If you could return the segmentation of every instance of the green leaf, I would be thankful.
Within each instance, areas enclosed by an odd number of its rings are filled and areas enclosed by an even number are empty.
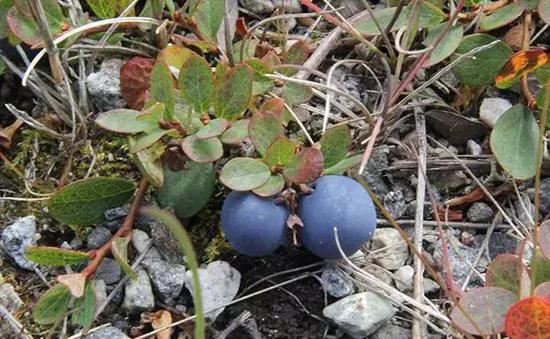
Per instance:
[[[96,305],[96,297],[93,284],[94,284],[94,281],[87,280],[85,286],[84,295],[74,301],[74,305],[73,307],[74,311],[72,314],[72,324],[77,325],[87,328],[91,327],[92,323],[93,323]]]
[[[190,135],[184,139],[181,145],[183,150],[188,157],[192,160],[196,162],[202,163],[206,163],[213,162],[219,159],[223,156],[223,146],[220,140],[216,137],[207,139],[200,139],[195,135]]]
[[[215,173],[213,163],[206,163],[186,162],[187,168],[181,171],[176,172],[171,170],[166,165],[164,168],[164,184],[157,196],[157,201],[161,207],[173,209],[178,217],[183,218],[191,217],[201,210],[211,198],[215,188]]]
[[[126,109],[116,109],[102,113],[96,118],[95,123],[99,126],[107,130],[119,133],[137,133],[146,131],[155,128],[159,125],[155,122],[144,120],[146,121],[137,119],[142,113],[136,110]]]
[[[539,0],[538,9],[538,13],[540,17],[546,24],[550,24],[550,0]]]
[[[325,169],[324,173],[325,175],[336,174],[342,174],[347,170],[356,166],[359,165],[362,159],[363,155],[361,154],[357,154],[344,159],[336,164],[330,167]]]
[[[0,39],[5,39],[8,35],[7,13],[12,6],[13,4],[12,0],[0,0]]]
[[[493,84],[495,79],[503,65],[507,62],[509,58],[512,54],[512,50],[504,42],[500,41],[495,45],[459,62],[454,69],[457,76],[462,83],[469,86],[481,86]],[[498,39],[486,34],[473,34],[465,37],[459,46],[456,53],[463,54],[475,48],[489,44]]]
[[[248,132],[259,154],[263,156],[265,155],[268,147],[272,144],[274,140],[282,134],[284,129],[279,119],[270,114],[265,114],[257,113],[252,117],[248,126]]]
[[[320,140],[321,148],[324,159],[324,166],[328,168],[336,164],[344,159],[351,146],[352,140],[348,127],[345,124],[340,126],[331,128],[327,130]]]
[[[263,94],[272,89],[274,86],[273,80],[264,75],[272,72],[272,68],[267,65],[261,60],[257,58],[246,59],[245,63],[251,67],[254,71],[254,81],[252,87],[252,96]]]
[[[485,286],[501,287],[513,292],[519,297],[522,290],[529,289],[529,278],[526,270],[521,258],[518,255],[505,253],[506,254],[501,254],[494,258],[487,268],[486,277],[486,282]]]
[[[252,89],[252,85],[254,78],[254,70],[245,64],[240,64],[235,67],[223,75],[223,81],[216,81],[214,97],[214,113],[217,117],[224,118],[228,120],[236,120],[245,110],[251,98]]]
[[[300,153],[298,153],[292,161],[288,163],[283,172],[285,178],[297,184],[308,183],[317,179],[323,173],[323,155],[321,151],[312,147],[303,149]]]
[[[540,85],[544,86],[549,80],[550,82],[550,65],[544,65],[544,66],[537,68],[534,72],[535,75]]]
[[[423,2],[421,8],[419,23],[417,28],[424,28],[434,26],[442,22],[445,18],[445,13],[435,6],[427,2]],[[353,25],[360,33],[368,35],[379,35],[380,32],[370,15],[365,15],[353,22]],[[392,7],[374,11],[376,19],[382,29],[385,29],[394,15],[397,7]],[[392,30],[396,30],[407,25],[409,21],[409,17],[413,6],[409,5],[403,9],[403,10],[397,19]]]
[[[310,100],[313,94],[311,87],[299,84],[287,82],[283,87],[281,96],[284,100],[286,104],[290,106],[306,102]]]
[[[518,2],[514,2],[510,4],[505,6],[498,9],[490,15],[482,14],[480,21],[480,27],[479,27],[481,31],[490,31],[504,26],[516,20],[523,12],[525,8]]]
[[[212,104],[213,86],[213,75],[210,67],[206,61],[200,56],[191,56],[180,70],[178,82],[181,96],[194,108],[196,112],[201,113],[207,112]]]
[[[429,67],[439,63],[440,62],[451,56],[461,43],[463,36],[463,28],[460,24],[451,28],[445,35],[435,49],[433,49],[427,62],[425,67]],[[428,46],[432,44],[443,31],[448,23],[443,23],[428,30],[428,33],[422,45]]]
[[[307,41],[302,39],[303,40],[299,40],[290,46],[285,56],[286,57],[285,62],[287,64],[299,65],[303,65],[308,58],[313,48]],[[297,72],[297,70],[292,68],[282,70],[282,74],[283,73],[287,75],[291,75]]]
[[[71,295],[68,288],[61,284],[57,284],[45,292],[39,299],[33,310],[33,319],[39,324],[44,325],[53,324],[62,318],[67,312],[70,300],[71,300]]]
[[[193,16],[199,30],[206,40],[216,42],[217,31],[219,30],[224,17],[225,5],[225,0],[201,0],[196,8]]]
[[[185,256],[187,265],[192,274],[193,288],[192,292],[196,317],[195,326],[194,338],[199,339],[205,339],[205,327],[204,312],[201,294],[201,287],[199,279],[198,264],[192,242],[184,227],[173,215],[166,211],[161,210],[157,208],[146,208],[145,213],[150,216],[156,218],[165,224],[178,242],[183,255]]]
[[[535,175],[537,163],[536,156],[536,147],[539,136],[539,132],[536,120],[525,105],[517,104],[506,111],[498,120],[491,134],[490,140],[491,148],[500,165],[514,178],[522,180],[529,179]]]
[[[460,299],[459,303],[461,307],[455,306],[451,312],[450,317],[455,325],[465,332],[473,335],[486,336],[496,334],[504,331],[504,327],[505,317],[508,310],[518,299],[514,293],[505,289],[498,287],[483,287],[473,289],[465,293]]]
[[[261,186],[267,182],[271,174],[268,166],[256,159],[248,158],[239,158],[234,158],[227,162],[223,168],[220,175],[220,179],[224,185],[235,191],[245,191],[252,190]]]
[[[127,253],[128,249],[128,246],[130,239],[129,237],[115,237],[112,242],[111,251],[113,256],[121,268],[133,281],[137,281],[137,275],[128,263],[128,257]]]
[[[269,167],[284,166],[290,162],[295,156],[297,145],[295,144],[285,136],[280,136],[274,140],[268,148],[267,148],[264,161]]]
[[[39,29],[37,25],[33,19],[26,16],[19,11],[17,7],[14,6],[8,11],[6,20],[10,31],[14,35],[19,39],[29,45],[34,45],[42,41],[40,35]]]
[[[550,259],[548,259],[539,251],[537,249],[531,261],[531,278],[533,286],[537,286],[542,283],[550,281]]]
[[[59,222],[71,225],[89,225],[102,220],[105,211],[112,208],[118,207],[124,204],[132,197],[135,187],[133,183],[124,179],[105,177],[95,177],[74,182],[64,187],[56,193],[50,198],[48,206],[50,214]]]
[[[27,247],[25,250],[25,257],[29,260],[35,263],[42,265],[62,266],[67,265],[71,265],[79,263],[88,259],[89,257],[87,253],[60,248],[54,247],[39,246],[35,247]]]
[[[161,50],[157,56],[157,61],[161,61],[166,63],[170,68],[174,68],[181,71],[182,67],[192,58],[200,57],[195,52],[190,49],[177,45],[169,45]]]
[[[253,194],[254,193],[262,197],[269,197],[274,195],[278,193],[283,189],[285,184],[284,177],[279,174],[270,176],[266,183],[259,187],[253,190]]]
[[[223,143],[227,144],[236,145],[240,145],[244,140],[244,139],[248,137],[248,131],[249,119],[243,119],[237,121],[233,123],[231,127],[224,132],[220,138]]]
[[[162,62],[157,62],[152,70],[150,85],[150,96],[153,101],[164,103],[166,106],[166,119],[171,120],[174,116],[175,105],[173,83],[173,77],[166,63]]]
[[[206,139],[216,137],[222,135],[229,125],[228,121],[222,118],[220,118],[211,120],[208,124],[203,127],[195,134],[197,138],[202,139]]]
[[[147,134],[143,134],[137,137],[135,142],[130,149],[130,153],[135,153],[140,152],[156,143],[159,140],[165,135],[169,133],[171,130],[156,129],[158,130]]]
[[[161,154],[155,154],[155,151],[160,151],[161,153],[164,149],[164,145],[160,145],[162,146],[157,149],[147,148],[141,151],[134,153],[130,153],[131,158],[137,166],[143,176],[146,177],[150,184],[158,188],[162,187],[163,182],[163,178],[162,167],[160,157]],[[130,141],[130,148],[135,141]]]
[[[94,12],[97,16],[103,19],[110,18],[114,17],[116,15],[116,11],[114,5],[115,1],[111,0],[87,0],[86,2]]]

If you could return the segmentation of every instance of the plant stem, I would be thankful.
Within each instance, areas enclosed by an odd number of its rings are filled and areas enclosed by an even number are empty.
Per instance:
[[[85,269],[81,272],[85,277],[89,277],[94,274],[96,270],[106,255],[110,252],[112,244],[114,238],[127,236],[131,231],[142,201],[149,185],[149,183],[146,179],[142,179],[137,192],[134,198],[131,208],[122,225],[112,238],[105,244],[102,247],[95,251],[95,256]]]
[[[527,51],[530,46],[530,36],[529,29],[531,24],[532,18],[532,14],[528,11],[524,16],[522,38],[522,51]],[[527,73],[522,75],[520,79],[521,90],[530,107],[535,101],[534,97],[530,90],[529,90],[527,78]]]

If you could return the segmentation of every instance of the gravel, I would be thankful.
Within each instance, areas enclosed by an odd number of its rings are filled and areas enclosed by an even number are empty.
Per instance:
[[[24,255],[24,252],[27,247],[36,245],[35,235],[36,231],[36,221],[34,216],[27,216],[18,219],[12,224],[8,226],[3,230],[1,238],[1,245],[4,250],[14,261],[18,266],[24,269],[33,270],[37,265],[27,260]]]

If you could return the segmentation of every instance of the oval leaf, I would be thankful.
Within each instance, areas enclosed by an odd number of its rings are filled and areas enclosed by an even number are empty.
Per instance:
[[[180,70],[189,59],[199,56],[195,52],[187,48],[181,46],[175,45],[169,45],[161,50],[157,56],[157,61],[161,61],[167,64],[170,68],[174,68]],[[180,73],[181,76],[181,70]]]
[[[203,163],[207,163],[215,161],[219,159],[223,156],[223,146],[218,138],[203,139],[199,139],[196,135],[191,135],[184,139],[181,145],[183,150],[188,157],[192,160],[196,162]]]
[[[466,85],[471,86],[481,86],[493,84],[495,78],[499,71],[512,54],[512,49],[500,41],[487,49],[481,51],[468,58],[461,61],[454,67],[454,71],[461,82]],[[498,39],[486,34],[471,34],[464,38],[455,52],[463,54],[475,48],[489,44]]]
[[[71,298],[71,294],[68,288],[61,284],[57,284],[44,293],[39,299],[33,310],[33,318],[38,324],[45,325],[52,324],[59,320],[66,314]]]
[[[290,140],[284,136],[279,136],[267,149],[264,161],[269,167],[284,166],[290,162],[294,158],[297,146]]]
[[[244,64],[240,64],[224,74],[223,81],[216,81],[215,86],[214,99],[214,115],[217,117],[224,118],[228,120],[236,120],[245,110],[251,98],[252,89],[252,85],[254,78],[254,72],[252,68]]]
[[[267,182],[271,174],[268,166],[256,159],[248,158],[234,158],[226,163],[221,172],[220,179],[224,185],[235,191],[245,191],[252,190],[261,186]]]
[[[176,215],[181,218],[187,218],[193,216],[203,208],[210,199],[215,189],[215,173],[213,163],[206,163],[186,162],[186,169],[179,171],[173,171],[165,165],[164,170],[164,184],[157,196],[157,201],[161,207],[173,209]]]
[[[361,154],[357,154],[344,159],[338,163],[330,167],[325,169],[324,173],[325,175],[334,174],[342,174],[347,170],[354,167],[359,165],[363,157],[363,155]]]
[[[546,221],[541,224],[539,234],[539,243],[540,249],[544,256],[549,260],[550,260],[550,221]]]
[[[137,133],[146,131],[158,126],[153,122],[145,120],[138,120],[137,118],[141,115],[140,111],[129,109],[117,109],[102,113],[96,118],[95,123],[101,127],[107,130],[119,133]]]
[[[266,154],[267,149],[283,132],[283,126],[278,118],[270,114],[262,114],[258,113],[252,117],[248,126],[248,132],[259,154],[263,156]]]
[[[205,39],[209,41],[216,42],[217,31],[219,30],[224,17],[225,5],[225,1],[213,0],[202,0],[199,1],[194,13],[193,17],[199,30]]]
[[[285,111],[284,103],[285,103],[283,99],[276,97],[278,98],[269,98],[264,101],[259,108],[259,111],[263,113],[267,113],[271,114],[276,117],[281,118],[282,118],[282,116]]]
[[[210,67],[206,61],[200,56],[192,56],[183,66],[180,71],[178,80],[180,95],[194,108],[196,112],[202,113],[207,111],[212,104],[213,86],[213,75]]]
[[[271,175],[265,184],[253,190],[253,194],[254,193],[262,197],[269,197],[274,195],[278,193],[283,189],[285,184],[284,177],[280,175]]]
[[[522,180],[529,179],[535,175],[537,162],[535,153],[539,132],[536,120],[525,105],[517,104],[506,111],[498,120],[491,134],[490,140],[491,148],[499,163],[512,177]]]
[[[510,58],[500,71],[495,80],[497,88],[507,88],[512,86],[516,81],[520,77],[524,74],[532,71],[548,63],[549,57],[545,50],[539,49],[533,49],[526,51],[521,51],[514,54]]]
[[[550,281],[539,284],[537,287],[536,287],[534,292],[535,296],[546,298],[550,298]]]
[[[289,82],[284,85],[282,90],[281,97],[284,99],[285,103],[291,106],[309,101],[313,95],[311,87],[299,84]]]
[[[550,281],[550,260],[543,256],[541,252],[537,249],[531,261],[531,277],[533,284],[533,286],[537,286],[542,283]]]
[[[527,271],[520,257],[514,254],[500,254],[491,262],[487,269],[485,286],[492,287],[500,287],[513,292],[519,297],[521,297],[521,291],[529,289],[530,281]]]
[[[523,12],[525,8],[520,2],[515,2],[498,9],[489,15],[482,14],[479,27],[481,31],[488,31],[496,29],[504,26],[512,22],[518,18]]]
[[[121,68],[120,73],[120,82],[121,96],[130,108],[138,110],[143,108],[145,101],[145,94],[149,87],[152,69],[154,64],[154,60],[140,57],[133,57],[126,62]]]
[[[85,286],[84,294],[81,298],[75,299],[73,309],[75,310],[72,314],[72,323],[83,327],[88,328],[92,325],[94,318],[95,311],[96,305],[96,298],[95,291],[93,285],[94,282],[87,280]]]
[[[437,46],[432,50],[429,58],[425,66],[426,67],[432,66],[446,59],[453,54],[460,44],[463,37],[463,26],[458,25],[450,28],[450,29],[445,35]],[[428,30],[428,34],[423,42],[425,46],[431,45],[443,31],[446,27],[447,23],[443,23]]]
[[[102,220],[105,211],[112,208],[118,207],[124,204],[132,197],[135,187],[133,183],[124,179],[101,177],[96,177],[77,181],[66,186],[60,190],[50,198],[48,207],[51,215],[59,222],[71,225],[89,225]]]
[[[173,81],[173,77],[166,63],[162,61],[156,63],[152,70],[150,88],[150,92],[149,90],[151,100],[165,104],[166,119],[169,120],[174,117],[175,103]]]
[[[550,24],[550,0],[539,0],[538,7],[538,13],[540,17],[546,24]]]
[[[221,118],[211,120],[208,124],[203,127],[195,134],[197,138],[202,139],[206,139],[215,137],[219,136],[227,129],[228,125],[228,121]]]
[[[136,138],[135,143],[131,146],[130,151],[132,153],[136,153],[140,152],[153,145],[165,135],[173,130],[156,129],[155,131],[151,131],[146,134],[143,134]]]
[[[450,317],[453,321],[455,325],[465,332],[474,335],[480,335],[484,336],[497,334],[504,330],[504,324],[507,310],[517,301],[517,296],[512,292],[502,288],[496,287],[485,287],[473,289],[467,292],[462,296],[459,302],[463,311],[469,315],[464,315],[460,308],[455,306],[452,311]]]
[[[233,123],[231,127],[224,132],[220,138],[223,143],[233,145],[240,145],[249,135],[248,131],[249,119],[243,119],[237,121]]]
[[[535,339],[546,339],[550,333],[550,301],[537,297],[531,297],[522,300],[517,303],[510,309],[506,315],[505,331],[508,337],[520,339],[524,338]]]
[[[115,237],[112,243],[111,250],[113,256],[121,268],[132,280],[137,281],[137,275],[128,263],[128,258],[127,254],[128,246],[130,240],[129,237]]]
[[[88,253],[59,248],[55,247],[37,246],[39,247],[27,247],[25,250],[25,257],[29,260],[35,263],[42,265],[62,266],[67,265],[71,265],[79,263],[88,259],[89,257]]]
[[[324,166],[327,168],[337,164],[345,158],[351,146],[352,140],[348,127],[345,124],[340,126],[331,128],[327,130],[320,140],[321,149],[324,159]]]
[[[323,170],[323,155],[321,151],[312,147],[302,149],[296,156],[285,168],[283,173],[286,178],[291,181],[298,184],[311,182],[317,179],[321,174]]]

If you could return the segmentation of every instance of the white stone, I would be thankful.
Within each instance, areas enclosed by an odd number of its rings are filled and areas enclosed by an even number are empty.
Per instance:
[[[142,268],[136,271],[138,277],[136,281],[128,280],[125,285],[125,294],[122,307],[129,313],[140,313],[144,311],[151,311],[154,307],[154,297],[150,280],[148,275]]]
[[[509,109],[512,105],[508,100],[501,98],[485,98],[482,102],[479,111],[480,120],[492,128],[494,127],[497,121],[503,113]]]
[[[388,270],[396,270],[403,266],[408,257],[409,253],[408,248],[406,243],[397,230],[393,228],[377,228],[371,241],[371,251],[378,250],[374,257],[374,262]]]
[[[414,268],[409,265],[407,265],[400,268],[394,273],[395,277],[394,281],[395,281],[396,288],[401,291],[406,291],[412,289],[413,283],[414,272]]]

